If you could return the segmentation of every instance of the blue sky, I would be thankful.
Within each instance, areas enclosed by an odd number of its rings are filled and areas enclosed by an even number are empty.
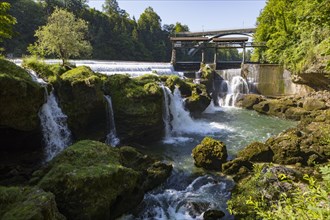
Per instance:
[[[167,24],[174,24],[177,22],[188,25],[191,31],[196,31],[238,28],[254,27],[258,16],[261,10],[265,5],[266,0],[179,0],[117,0],[121,9],[126,10],[132,18],[134,15],[137,20],[140,15],[147,7],[151,6],[154,10],[162,19],[162,25]],[[89,0],[89,7],[101,10],[104,0]]]

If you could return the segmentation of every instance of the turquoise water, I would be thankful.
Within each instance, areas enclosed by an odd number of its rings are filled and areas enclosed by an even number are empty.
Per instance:
[[[270,137],[296,125],[296,122],[281,119],[258,114],[257,112],[236,108],[211,107],[197,119],[187,119],[183,117],[175,124],[177,128],[172,128],[173,131],[170,137],[162,141],[151,143],[147,146],[139,147],[139,150],[148,154],[154,155],[160,159],[172,164],[174,169],[170,178],[160,187],[146,194],[144,201],[137,209],[133,211],[134,214],[123,217],[123,219],[198,219],[202,219],[203,212],[209,209],[215,209],[222,210],[226,214],[225,219],[233,219],[226,209],[226,202],[230,197],[230,191],[234,185],[233,181],[219,172],[207,172],[194,166],[191,154],[193,148],[200,143],[205,136],[210,136],[225,143],[229,154],[229,159],[235,158],[237,152],[253,141],[259,141],[264,142]]]

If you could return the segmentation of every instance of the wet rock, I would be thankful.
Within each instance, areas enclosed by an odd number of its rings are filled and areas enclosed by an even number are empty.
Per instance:
[[[23,148],[39,148],[41,144],[40,127],[40,121],[38,116],[38,112],[45,100],[44,96],[45,92],[44,88],[37,83],[33,81],[29,75],[25,70],[11,62],[0,58],[0,101],[1,105],[0,112],[0,148],[14,149]]]
[[[227,158],[227,150],[225,145],[223,142],[215,140],[209,137],[205,137],[200,144],[195,147],[192,152],[192,156],[193,156],[195,163],[196,167],[202,167],[208,170],[217,170],[221,171],[223,162],[226,162]]]
[[[252,162],[272,162],[274,154],[270,147],[263,143],[259,142],[254,142],[245,147],[243,150],[238,153],[238,157],[243,157]]]
[[[250,161],[245,158],[239,157],[227,162],[222,165],[222,169],[224,174],[233,176],[233,178],[236,182],[237,181],[245,177],[252,171],[253,165]]]
[[[292,107],[290,107],[290,108],[286,110],[285,115],[286,118],[288,119],[297,120],[297,121],[302,119],[305,116],[309,114],[309,112],[302,108]]]
[[[63,111],[68,117],[68,125],[74,137],[79,140],[83,139],[102,140],[105,138],[107,129],[106,108],[107,105],[104,99],[104,95],[102,89],[102,84],[101,75],[95,73],[88,67],[84,66],[80,66],[64,73],[53,83],[59,100],[59,103]]]
[[[209,105],[211,101],[211,100],[208,96],[204,95],[200,95],[195,93],[193,93],[193,95],[189,97],[185,100],[185,106],[189,111],[193,115],[197,115],[203,112]]]
[[[303,103],[303,108],[308,111],[313,111],[325,109],[327,108],[326,103],[322,100],[320,100],[312,98],[306,98]]]
[[[223,211],[219,210],[207,210],[203,215],[203,219],[206,220],[217,220],[222,219],[225,215],[225,213]]]
[[[284,164],[289,164],[302,163],[304,160],[304,154],[301,152],[300,147],[300,139],[297,135],[296,129],[290,129],[275,137],[271,138],[266,141],[266,145],[269,145],[271,149],[274,153],[273,160],[275,163]]]
[[[66,219],[58,210],[56,204],[54,195],[52,193],[46,192],[36,187],[4,187],[0,186],[0,218],[4,220],[8,219],[23,220],[53,219],[54,220],[62,220]]]
[[[244,96],[240,102],[240,107],[248,109],[253,109],[253,106],[265,100],[262,96],[255,94],[246,94],[248,95],[244,95]]]
[[[161,87],[158,85],[160,78],[152,77],[148,75],[131,79],[128,75],[112,75],[105,80],[105,85],[104,87],[105,93],[111,96],[117,133],[122,142],[130,143],[131,142],[143,144],[152,141],[161,140],[164,130],[164,125],[162,116],[163,108],[163,93]]]
[[[64,215],[70,219],[114,219],[124,213],[134,208],[142,201],[145,191],[150,189],[155,186],[168,177],[170,168],[160,164],[146,156],[134,151],[134,149],[126,147],[122,149],[112,148],[102,143],[94,141],[81,141],[64,150],[56,157],[43,169],[35,173],[33,181],[41,188],[55,194],[59,209]]]

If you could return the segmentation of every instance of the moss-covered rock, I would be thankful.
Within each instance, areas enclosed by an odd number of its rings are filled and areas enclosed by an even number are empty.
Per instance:
[[[192,93],[190,97],[188,97],[185,101],[185,106],[189,111],[192,115],[198,115],[204,111],[209,105],[211,101],[211,100],[206,91],[206,89],[205,85],[201,84],[194,84],[190,86],[192,87]]]
[[[40,123],[38,112],[45,100],[44,96],[45,92],[44,88],[32,80],[27,71],[9,61],[0,58],[0,101],[1,105],[0,110],[0,148],[6,148],[10,149],[19,148],[37,148],[41,147],[41,136],[39,127]]]
[[[245,147],[243,150],[238,153],[238,157],[243,157],[250,161],[255,162],[272,162],[272,161],[274,154],[270,148],[270,147],[263,143],[259,142],[254,142]]]
[[[284,117],[285,110],[286,111],[289,107],[290,106],[280,100],[273,99],[275,100],[269,100],[263,101],[253,106],[253,109],[260,113],[275,116],[280,117]]]
[[[66,218],[63,215],[59,213],[56,204],[54,195],[52,193],[46,192],[36,187],[4,187],[0,186],[0,218],[3,220],[61,220]]]
[[[247,94],[246,96],[245,94],[238,104],[240,107],[248,109],[253,109],[253,106],[265,100],[262,96],[255,94]]]
[[[131,142],[144,143],[155,140],[159,140],[163,135],[164,129],[164,125],[162,117],[163,105],[163,95],[162,90],[158,84],[159,78],[149,77],[130,78],[126,75],[112,75],[105,81],[105,85],[104,87],[105,93],[111,96],[112,101],[117,132],[120,138],[124,142]]]
[[[310,98],[306,98],[303,103],[303,108],[308,111],[313,111],[326,109],[327,108],[326,104],[323,100],[319,100],[311,97]]]
[[[169,76],[168,76],[165,82],[165,85],[172,91],[176,88],[174,87],[178,87],[180,91],[182,96],[184,97],[188,97],[192,95],[192,83],[188,83],[187,81],[183,80],[179,77],[175,75],[171,75]]]
[[[227,162],[222,165],[222,169],[224,174],[233,176],[233,178],[236,182],[237,181],[245,177],[249,174],[250,171],[252,171],[253,165],[247,158],[239,157]]]
[[[288,119],[295,120],[300,120],[305,116],[309,114],[309,112],[302,108],[295,107],[291,107],[287,109],[285,113],[285,117]]]
[[[59,76],[73,68],[74,67],[68,66],[63,66],[59,64],[48,64],[44,62],[44,61],[32,56],[24,59],[23,58],[22,67],[26,69],[32,70],[41,78],[45,81],[51,83],[55,82]]]
[[[42,170],[36,172],[33,181],[40,187],[55,194],[57,203],[60,211],[69,219],[113,219],[130,210],[140,203],[143,198],[144,192],[157,184],[145,183],[153,178],[149,176],[149,169],[154,169],[155,165],[155,161],[137,152],[132,148],[127,147],[120,149],[110,147],[102,143],[94,141],[81,141],[64,150]],[[157,181],[166,179],[169,172],[165,175],[158,175],[159,180]],[[167,173],[164,171],[158,171],[161,173]]]
[[[105,138],[107,131],[107,117],[106,108],[107,104],[104,98],[104,94],[102,90],[103,86],[103,82],[100,75],[95,73],[89,68],[84,66],[80,66],[62,74],[54,84],[55,90],[58,96],[62,110],[68,117],[68,125],[74,137],[79,140],[84,139],[102,140]]]
[[[44,101],[44,88],[37,83],[32,81],[32,80],[28,73],[23,69],[11,62],[6,60],[0,59],[0,103],[2,103],[0,110],[0,127],[7,127],[22,131],[29,131],[33,130],[38,129],[39,123],[38,112]]]
[[[227,158],[227,150],[225,145],[223,142],[215,140],[209,137],[205,137],[200,144],[195,147],[192,151],[192,155],[194,159],[196,167],[202,167],[208,170],[216,170],[221,171],[222,169],[222,164],[226,162]]]

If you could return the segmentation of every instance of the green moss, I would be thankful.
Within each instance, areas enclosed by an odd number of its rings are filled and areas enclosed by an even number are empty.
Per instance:
[[[258,142],[254,142],[245,147],[243,150],[238,153],[238,157],[242,157],[245,158],[250,161],[255,162],[272,162],[273,156],[274,154],[270,148],[265,144]]]
[[[163,164],[163,169],[159,169],[158,176],[156,172],[159,166],[155,166],[156,162],[149,157],[138,152],[133,148],[129,147],[115,148],[110,147],[100,142],[85,140],[76,143],[63,151],[43,169],[34,174],[34,181],[38,183],[38,186],[55,194],[59,209],[68,219],[114,219],[120,215],[132,209],[142,201],[144,192],[158,185],[170,175],[171,166]],[[157,177],[155,181],[153,177]]]
[[[30,131],[38,128],[39,124],[38,111],[44,101],[44,90],[37,82],[33,82],[31,78],[27,72],[13,63],[6,60],[0,59],[0,103],[6,103],[6,105],[0,109],[0,125],[10,127],[19,130]]]
[[[78,67],[68,71],[61,75],[61,79],[65,81],[67,81],[71,83],[71,85],[77,84],[83,82],[87,85],[91,86],[97,82],[101,82],[100,75],[96,73],[93,72],[89,67],[85,66],[80,66]]]
[[[105,93],[111,96],[113,105],[115,121],[120,123],[116,124],[117,131],[122,140],[132,140],[140,142],[145,142],[149,140],[147,139],[156,140],[162,136],[163,130],[162,111],[163,95],[162,90],[158,84],[158,77],[148,75],[144,77],[133,78],[123,75],[112,75],[105,81],[105,85],[104,87]]]
[[[181,95],[185,97],[193,95],[192,94],[192,89],[191,84],[183,80],[179,77],[175,75],[171,75],[167,77],[165,84],[172,92],[175,88],[176,87],[178,87],[181,93]]]
[[[60,209],[70,219],[84,219],[88,218],[97,219],[106,219],[113,218],[115,213],[114,206],[120,196],[133,194],[135,189],[139,184],[140,174],[132,169],[122,166],[120,162],[120,155],[117,150],[99,142],[85,140],[78,142],[65,150],[49,164],[42,173],[38,186],[46,190],[54,193]]]
[[[226,162],[227,158],[227,153],[226,146],[221,141],[213,140],[215,139],[209,137],[205,137],[200,144],[195,147],[192,151],[192,155],[194,159],[195,163],[196,166],[211,170],[220,170],[221,172],[222,167],[222,163]]]
[[[62,74],[54,84],[55,90],[57,93],[62,110],[68,117],[68,124],[74,136],[79,140],[84,139],[102,140],[106,135],[107,128],[106,109],[107,104],[104,99],[103,86],[103,81],[100,75],[95,73],[89,68],[84,66],[80,66]]]
[[[52,219],[56,220],[65,219],[65,217],[58,212],[56,204],[54,194],[46,192],[38,188],[24,187],[0,187],[0,218],[4,220],[10,220],[8,219],[17,220],[35,220]]]
[[[29,69],[35,71],[39,77],[43,78],[46,82],[52,83],[56,81],[58,76],[59,76],[70,69],[71,68],[67,66],[63,66],[59,64],[46,64],[44,61],[32,56],[33,57],[28,57],[23,59],[23,61],[22,65],[25,69]]]

